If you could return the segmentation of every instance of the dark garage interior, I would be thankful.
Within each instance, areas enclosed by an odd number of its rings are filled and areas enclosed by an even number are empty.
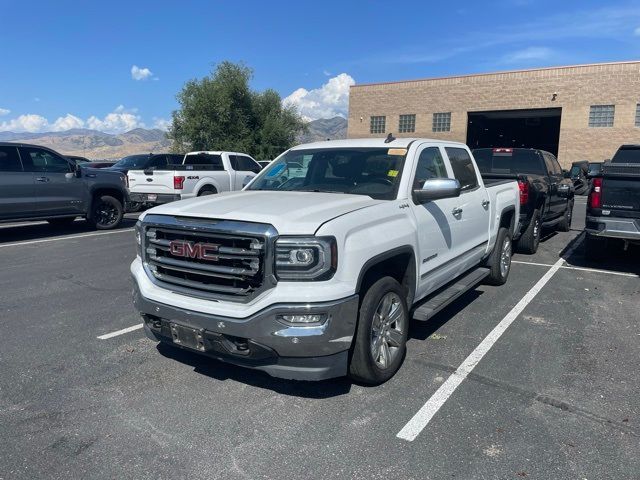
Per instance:
[[[518,147],[542,149],[552,153],[557,156],[559,141],[561,114],[562,108],[550,108],[544,109],[512,110],[473,112],[468,112],[467,143],[470,148],[503,147]]]

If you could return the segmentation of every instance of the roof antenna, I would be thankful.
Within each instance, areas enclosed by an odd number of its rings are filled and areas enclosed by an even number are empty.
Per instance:
[[[392,133],[389,133],[386,138],[384,142],[385,143],[390,143],[396,139],[397,138],[393,137]]]

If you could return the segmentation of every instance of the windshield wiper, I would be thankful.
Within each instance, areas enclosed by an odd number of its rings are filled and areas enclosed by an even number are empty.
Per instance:
[[[342,191],[338,191],[319,189],[300,189],[298,190],[290,190],[293,191],[307,192],[322,193],[333,193],[343,194],[347,193]]]

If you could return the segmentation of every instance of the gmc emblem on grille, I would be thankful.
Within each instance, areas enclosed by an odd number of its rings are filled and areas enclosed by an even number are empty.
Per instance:
[[[190,258],[211,261],[218,261],[219,257],[213,253],[218,251],[219,246],[215,244],[201,243],[175,240],[170,242],[170,252],[173,256]]]

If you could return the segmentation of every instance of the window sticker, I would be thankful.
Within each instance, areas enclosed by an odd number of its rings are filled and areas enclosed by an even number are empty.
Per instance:
[[[285,164],[280,164],[271,169],[272,170],[267,173],[266,177],[274,177],[278,175],[284,170],[285,166]]]
[[[389,170],[387,176],[396,178],[399,172],[398,170]]]
[[[407,154],[407,149],[405,148],[390,148],[387,153],[388,155],[393,156],[403,156]]]

